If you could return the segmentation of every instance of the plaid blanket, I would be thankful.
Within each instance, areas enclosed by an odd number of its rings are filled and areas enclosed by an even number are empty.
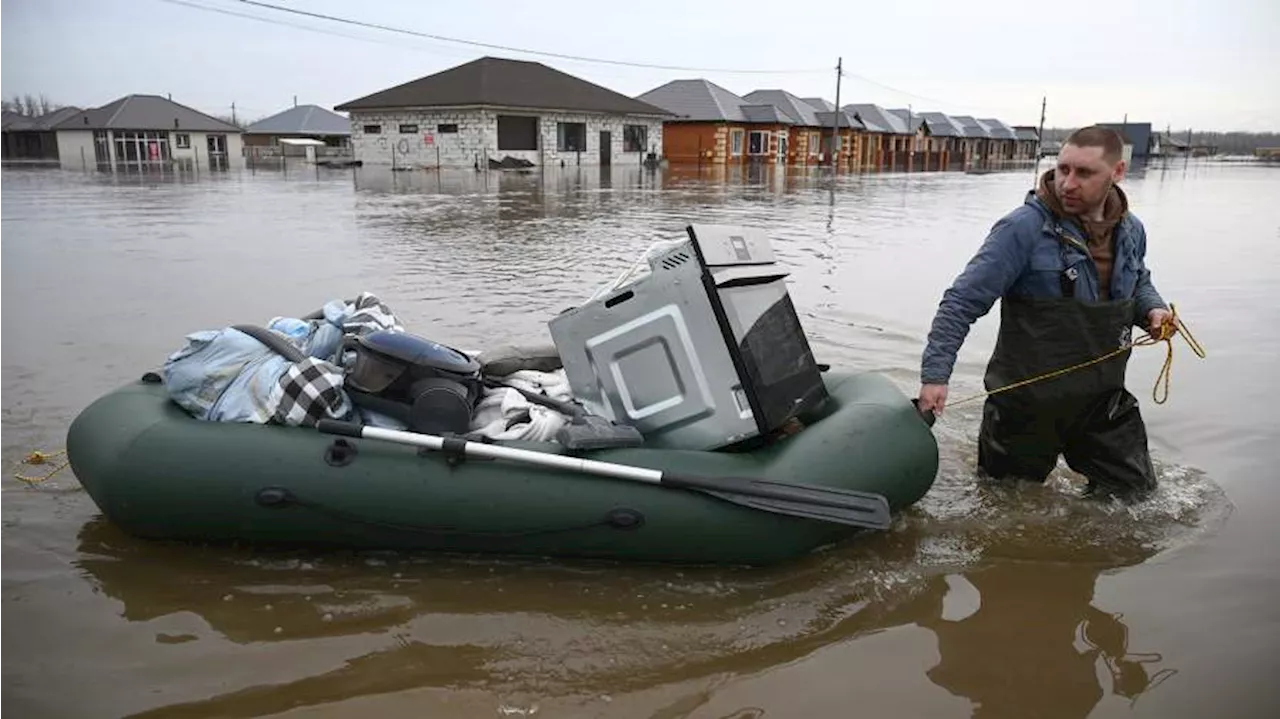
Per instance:
[[[320,419],[348,419],[354,407],[343,388],[343,371],[335,365],[322,359],[308,357],[289,366],[274,385],[268,398],[268,406],[272,408],[272,419],[277,423],[296,426],[315,426]]]

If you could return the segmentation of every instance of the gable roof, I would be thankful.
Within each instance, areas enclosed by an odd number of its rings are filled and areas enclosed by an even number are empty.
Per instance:
[[[749,103],[743,98],[705,79],[682,79],[671,81],[638,96],[639,100],[659,107],[675,115],[679,120],[696,121],[748,122],[741,108]]]
[[[408,107],[461,107],[486,106],[660,116],[669,114],[662,109],[539,63],[487,56],[335,106],[336,111]]]
[[[348,118],[316,105],[302,105],[293,107],[258,121],[245,128],[245,134],[291,134],[314,135],[349,135],[351,131],[351,124]]]
[[[748,102],[755,104],[767,104],[775,106],[788,116],[793,123],[805,126],[818,126],[815,108],[801,99],[784,90],[756,90],[742,97]]]
[[[907,129],[905,120],[893,114],[874,104],[849,104],[841,108],[847,112],[856,115],[870,132],[907,135],[912,133]]]
[[[1035,141],[1039,140],[1037,128],[1030,126],[1014,126],[1015,135],[1018,140],[1026,140]]]
[[[982,124],[987,127],[990,137],[997,139],[1012,140],[1017,139],[1014,130],[998,119],[988,118],[984,118],[977,120]]]
[[[941,112],[922,112],[917,114],[926,125],[931,135],[941,137],[963,137],[963,127],[951,117]]]
[[[240,128],[186,106],[156,95],[133,94],[123,97],[103,106],[78,112],[55,125],[53,130],[96,130],[111,129],[134,130],[167,130],[241,133]]]
[[[910,133],[914,134],[924,123],[921,113],[915,112],[910,108],[887,109],[888,113],[899,118]]]
[[[962,137],[969,138],[989,138],[990,135],[985,126],[971,116],[952,115],[952,120],[958,124],[962,130]]]
[[[51,131],[55,125],[81,112],[80,108],[72,106],[66,106],[39,116],[29,117],[10,111],[3,111],[2,131]]]

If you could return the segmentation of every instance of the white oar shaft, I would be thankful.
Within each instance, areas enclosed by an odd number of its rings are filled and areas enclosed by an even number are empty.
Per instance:
[[[659,484],[662,480],[662,471],[628,466],[587,459],[486,444],[479,442],[465,441],[461,452],[468,456],[524,461],[549,467]],[[445,439],[440,437],[384,428],[364,426],[360,433],[362,437],[396,442],[438,450],[445,449]]]

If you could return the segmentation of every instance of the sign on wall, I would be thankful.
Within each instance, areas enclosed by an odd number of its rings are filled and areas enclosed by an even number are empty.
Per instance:
[[[430,146],[434,144],[434,134],[429,132],[424,134],[424,143],[426,146]]]

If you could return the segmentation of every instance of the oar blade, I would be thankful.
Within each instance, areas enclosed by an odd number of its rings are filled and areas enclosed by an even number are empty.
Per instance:
[[[880,494],[843,488],[752,478],[730,477],[703,477],[663,473],[663,484],[702,491],[728,501],[761,510],[873,529],[886,530],[892,523],[888,500]]]
[[[891,518],[887,502],[871,500],[863,500],[865,504],[856,508],[845,506],[834,506],[830,504],[816,504],[809,502],[800,502],[771,498],[764,498],[713,490],[699,490],[729,502],[754,509],[773,513],[846,525],[873,530],[887,530],[891,524]]]

